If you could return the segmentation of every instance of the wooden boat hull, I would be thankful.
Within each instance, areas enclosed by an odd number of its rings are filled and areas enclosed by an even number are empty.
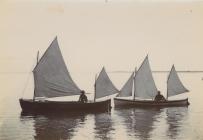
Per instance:
[[[128,106],[133,107],[163,107],[178,106],[187,106],[189,105],[188,98],[187,99],[179,100],[173,100],[169,101],[171,100],[156,102],[158,101],[146,100],[136,100],[122,99],[114,98],[114,103],[115,107],[124,107]]]
[[[30,99],[19,99],[20,105],[22,109],[23,112],[27,112],[42,113],[50,113],[55,112],[53,113],[60,112],[64,113],[73,112],[90,112],[105,111],[109,111],[111,108],[111,101],[110,99],[105,101],[96,102],[92,102],[84,103],[73,101],[66,101],[62,102],[54,101],[34,101]]]

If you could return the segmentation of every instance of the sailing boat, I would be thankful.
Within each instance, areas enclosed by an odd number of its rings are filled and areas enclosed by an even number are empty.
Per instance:
[[[54,112],[63,111],[61,112],[78,111],[82,112],[91,111],[106,111],[110,109],[111,100],[99,101],[83,103],[76,101],[54,101],[48,100],[49,98],[56,97],[79,95],[81,94],[81,90],[75,83],[72,79],[68,71],[62,55],[58,43],[57,36],[52,42],[39,61],[33,70],[34,80],[34,94],[33,99],[25,99],[21,98],[19,100],[21,107],[24,112]],[[105,70],[103,69],[95,84],[96,88],[95,97],[97,98],[106,96],[114,92],[111,84],[110,80],[106,74],[105,76]],[[100,91],[105,88],[105,94]],[[41,96],[45,98],[45,100],[40,100]],[[108,87],[105,87],[107,83],[108,83]],[[105,79],[107,82],[105,84]]]
[[[168,96],[169,97],[184,93],[189,91],[183,86],[183,85],[179,78],[175,69],[174,64],[172,67],[168,77],[167,84],[167,96],[166,101],[162,101],[160,102],[154,101],[154,97],[155,97],[158,91],[153,78],[148,58],[148,56],[147,56],[134,76],[132,74],[117,96],[114,100],[115,106],[182,106],[189,105],[188,98],[179,100],[168,100]],[[128,97],[133,95],[133,99],[129,99],[117,98],[120,97]]]

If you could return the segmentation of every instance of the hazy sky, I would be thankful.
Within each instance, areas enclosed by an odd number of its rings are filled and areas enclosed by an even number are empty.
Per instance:
[[[95,73],[99,72],[104,65],[108,71],[125,70],[130,71],[134,70],[135,66],[139,67],[145,56],[149,54],[150,62],[153,70],[169,70],[173,62],[178,70],[203,70],[203,2],[199,1],[184,0],[171,2],[167,1],[162,2],[153,0],[153,2],[132,0],[127,2],[122,1],[112,0],[107,3],[101,0],[95,1],[94,2],[83,0],[77,2],[63,0],[39,1],[31,0],[27,1],[23,0],[9,1],[0,0],[0,57],[1,73],[30,72],[36,63],[36,54],[39,49],[41,56],[53,39],[58,35],[58,41],[68,68],[76,81],[84,85],[87,81],[92,85]],[[79,79],[83,76],[83,80]]]
[[[36,63],[36,59],[37,51],[40,50],[40,57],[57,35],[58,41],[64,57],[65,61],[73,79],[80,88],[84,89],[88,92],[93,92],[95,73],[99,72],[104,65],[107,71],[117,71],[121,70],[132,71],[136,66],[139,67],[146,55],[149,54],[149,59],[153,70],[169,70],[173,62],[178,70],[203,70],[203,1],[182,0],[170,2],[165,0],[164,1],[156,0],[151,1],[131,0],[127,2],[120,0],[110,0],[106,4],[104,0],[94,0],[89,1],[85,0],[74,0],[74,2],[70,0],[44,0],[42,3],[41,0],[0,0],[0,81],[2,86],[1,90],[4,95],[9,95],[22,97],[23,92],[27,96],[33,97],[33,79],[31,72]],[[130,74],[109,74],[115,86],[120,89]],[[165,83],[167,77],[163,75],[163,79],[155,76],[155,81],[159,89],[164,92],[166,87]],[[27,89],[27,78],[31,77],[30,81]],[[181,77],[185,85],[185,77]],[[4,99],[2,93],[0,98]],[[24,74],[15,74],[20,72]],[[189,87],[190,83],[185,86]],[[24,89],[29,90],[24,92]]]
[[[135,66],[139,66],[143,59],[148,53],[153,70],[168,70],[174,62],[177,69],[184,70],[188,69],[195,70],[203,70],[203,2],[197,1],[187,1],[161,2],[157,1],[151,2],[146,1],[144,2],[135,1],[123,2],[111,1],[107,3],[103,1],[93,2],[74,2],[62,0],[58,1],[53,0],[49,2],[47,0],[43,2],[31,0],[27,1],[19,0],[14,1],[0,1],[0,8],[0,63],[1,67],[0,72],[28,72],[35,63],[37,50],[40,50],[41,55],[49,45],[56,35],[58,38],[59,44],[66,62],[70,71],[85,72],[98,72],[104,64],[107,70],[133,70]]]

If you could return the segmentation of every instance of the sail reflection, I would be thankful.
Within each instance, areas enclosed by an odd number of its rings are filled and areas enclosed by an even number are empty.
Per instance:
[[[122,117],[123,122],[126,126],[127,132],[130,137],[133,137],[138,138],[143,140],[150,139],[151,135],[152,137],[151,133],[154,127],[154,121],[157,121],[159,117],[159,114],[161,114],[162,110],[155,108],[136,108],[132,108],[126,109],[127,108],[123,109],[117,110],[118,111],[118,115]]]
[[[29,113],[29,118],[32,118],[34,121],[33,128],[34,126],[35,134],[34,139],[41,140],[49,139],[50,140],[69,139],[70,139],[77,133],[75,128],[82,127],[81,125],[83,125],[85,121],[85,118],[86,116],[82,114],[58,114],[38,115],[30,116],[30,114]],[[21,120],[22,120],[28,116],[28,114],[21,113]]]
[[[113,120],[112,122],[111,115],[108,113],[101,113],[99,114],[95,114],[95,129],[94,127],[95,135],[95,139],[111,139],[111,136],[113,130],[114,132],[113,124]]]
[[[170,139],[177,139],[178,135],[179,136],[182,126],[187,125],[184,123],[186,123],[185,121],[187,117],[188,109],[187,107],[176,107],[172,108],[167,108],[166,113],[167,117],[166,121],[167,119],[168,129],[167,134]]]

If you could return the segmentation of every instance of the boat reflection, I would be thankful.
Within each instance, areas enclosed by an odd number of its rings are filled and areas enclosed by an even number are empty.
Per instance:
[[[124,126],[122,129],[123,134],[127,134],[126,136],[131,139],[138,139],[142,140],[155,139],[160,137],[164,137],[170,139],[182,139],[183,133],[181,133],[183,126],[187,125],[188,107],[172,107],[170,108],[125,108],[115,109],[113,113],[113,119],[112,114],[108,113],[82,114],[75,113],[67,114],[33,114],[21,113],[21,122],[32,122],[30,123],[22,123],[25,124],[29,124],[30,129],[34,130],[33,135],[33,139],[41,140],[50,139],[48,140],[70,139],[74,139],[75,136],[82,135],[77,138],[82,138],[92,132],[92,127],[94,132],[93,138],[87,136],[86,140],[90,138],[95,139],[115,139],[115,134],[119,125]],[[81,131],[84,131],[84,134],[81,134]],[[117,122],[115,119],[118,118]]]
[[[112,117],[111,119],[111,114],[107,113],[102,113],[98,114],[95,114],[94,118],[95,120],[95,125],[94,129],[95,135],[95,139],[111,139],[111,135],[113,132],[114,131]]]
[[[186,122],[187,122],[186,120],[188,112],[188,108],[186,107],[176,107],[172,108],[167,108],[166,112],[167,118],[166,118],[168,126],[167,135],[169,138],[170,139],[177,139],[179,135],[180,133],[181,135],[181,130],[182,126],[187,125]]]
[[[158,120],[158,119],[160,115],[163,111],[162,109],[156,108],[126,108],[117,110],[119,112],[117,112],[120,117],[122,117],[123,122],[126,126],[126,130],[129,137],[132,137],[137,138],[143,140],[150,139],[152,136],[151,132],[152,132],[154,124],[153,123]]]
[[[34,140],[35,139],[40,140],[44,140],[46,139],[51,140],[70,139],[75,135],[76,135],[77,132],[76,128],[81,127],[84,125],[86,119],[86,115],[84,114],[50,114],[36,115],[24,113],[22,111],[21,116],[21,120],[28,118],[28,117],[33,119],[33,125],[35,132]]]

